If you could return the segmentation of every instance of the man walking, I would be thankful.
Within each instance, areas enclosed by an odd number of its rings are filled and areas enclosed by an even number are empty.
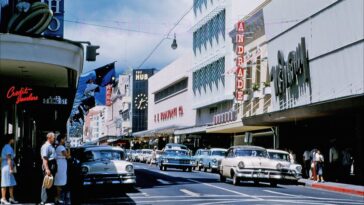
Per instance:
[[[41,156],[43,164],[42,167],[44,175],[45,176],[55,176],[55,175],[57,171],[56,154],[55,149],[53,145],[55,141],[55,134],[51,132],[47,134],[47,140],[43,145],[41,148]],[[41,204],[45,204],[50,201],[51,195],[53,192],[54,194],[53,187],[49,189],[48,189],[42,185],[41,192]]]

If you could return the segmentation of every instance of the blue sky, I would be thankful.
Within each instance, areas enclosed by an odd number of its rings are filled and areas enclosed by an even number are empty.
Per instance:
[[[80,41],[89,41],[93,44],[100,45],[99,54],[96,62],[85,62],[84,72],[91,70],[111,62],[117,61],[116,66],[118,71],[129,67],[136,68],[144,60],[154,47],[165,35],[174,24],[192,5],[193,0],[96,0],[65,0],[65,38]],[[150,58],[141,68],[162,68],[180,56],[187,52],[191,52],[192,46],[192,35],[190,28],[192,25],[192,12],[190,12],[172,33],[171,38],[176,32],[178,47],[175,51],[170,48],[173,39],[166,39]],[[99,25],[94,26],[88,24]]]

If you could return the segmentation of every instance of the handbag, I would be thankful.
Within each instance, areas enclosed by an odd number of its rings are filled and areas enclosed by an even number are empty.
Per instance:
[[[43,187],[47,189],[50,189],[53,185],[53,176],[51,176],[45,175],[43,182]]]

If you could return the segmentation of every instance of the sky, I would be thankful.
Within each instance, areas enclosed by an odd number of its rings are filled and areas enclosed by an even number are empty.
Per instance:
[[[137,68],[159,42],[173,26],[192,6],[192,0],[152,0],[65,0],[64,33],[64,38],[77,41],[90,41],[92,44],[100,46],[96,62],[85,62],[83,73],[84,73],[112,62],[117,61],[116,66],[117,72],[131,68]],[[176,50],[171,49],[172,39],[165,39],[149,59],[144,64],[141,68],[154,68],[161,69],[183,54],[192,50],[192,32],[190,31],[193,21],[193,10],[191,10],[172,32],[169,38],[173,38],[175,32],[178,46]]]

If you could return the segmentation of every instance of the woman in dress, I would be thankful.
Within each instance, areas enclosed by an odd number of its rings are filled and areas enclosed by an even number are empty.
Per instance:
[[[1,183],[2,193],[1,204],[5,204],[18,203],[14,198],[14,186],[16,186],[16,183],[14,175],[15,171],[15,165],[14,160],[13,160],[15,156],[14,153],[12,146],[15,142],[13,137],[11,135],[7,135],[6,138],[6,143],[2,149],[1,156]],[[9,191],[10,197],[8,202],[6,199],[7,189],[9,189]]]
[[[54,184],[57,188],[57,194],[55,199],[57,203],[63,203],[63,202],[60,198],[62,190],[62,188],[66,185],[67,181],[67,160],[70,156],[70,152],[66,149],[65,145],[66,137],[63,135],[59,135],[57,138],[58,143],[59,143],[56,149],[56,154],[57,168],[58,166],[57,172],[55,176]]]

